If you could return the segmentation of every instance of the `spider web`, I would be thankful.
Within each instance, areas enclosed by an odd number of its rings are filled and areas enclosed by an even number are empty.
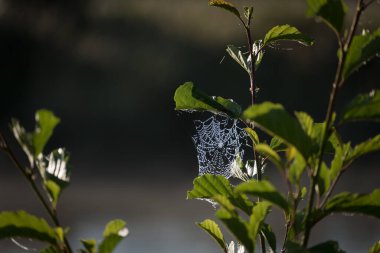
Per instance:
[[[247,135],[243,127],[240,127],[237,120],[231,119],[218,115],[214,115],[204,121],[200,120],[194,120],[196,133],[192,137],[197,151],[197,155],[199,166],[199,175],[207,174],[222,175],[227,178],[231,177],[231,171],[230,166],[238,154],[242,159],[244,155],[244,148],[248,146],[247,139]]]

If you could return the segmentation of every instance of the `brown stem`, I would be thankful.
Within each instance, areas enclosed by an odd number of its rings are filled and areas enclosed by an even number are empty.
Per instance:
[[[251,58],[250,67],[249,77],[250,81],[250,85],[251,103],[252,105],[256,103],[256,96],[255,91],[256,93],[255,78],[255,63],[254,65],[255,57],[256,57],[253,51],[253,47],[252,38],[249,25],[245,27],[246,33],[246,35],[248,43],[249,53]]]
[[[43,196],[41,192],[38,188],[35,181],[35,177],[31,171],[32,170],[26,169],[24,168],[18,160],[15,155],[13,151],[10,149],[8,144],[2,133],[0,131],[0,143],[1,147],[9,157],[18,169],[28,181],[37,197],[48,213],[53,222],[57,227],[61,227],[59,220],[57,216],[56,210],[51,207]],[[64,237],[65,248],[64,251],[66,253],[71,253],[73,252],[71,247],[66,237]]]
[[[290,225],[291,221],[289,219],[286,224],[286,232],[284,236],[283,243],[281,251],[281,253],[285,253],[286,251],[286,249],[285,248],[288,235],[290,227]]]
[[[334,180],[326,193],[324,198],[321,203],[320,202],[319,208],[323,208],[327,201],[331,195],[337,184],[337,183],[342,175],[351,164],[351,162],[347,164],[340,170],[340,171]]]
[[[312,225],[310,220],[310,216],[312,208],[314,203],[315,193],[315,188],[317,180],[323,160],[323,156],[327,143],[327,141],[331,133],[331,127],[333,111],[338,91],[339,88],[343,85],[344,79],[342,75],[343,71],[343,68],[347,53],[358,25],[360,17],[364,9],[363,0],[358,0],[357,2],[355,16],[354,16],[346,42],[341,50],[342,50],[342,54],[339,60],[337,69],[334,81],[332,85],[332,90],[330,96],[328,107],[325,120],[326,124],[323,132],[322,143],[318,157],[318,164],[312,175],[310,192],[308,205],[307,206],[305,220],[306,221],[304,238],[303,242],[303,246],[306,247],[308,243],[310,232]],[[338,43],[341,45],[344,43]]]

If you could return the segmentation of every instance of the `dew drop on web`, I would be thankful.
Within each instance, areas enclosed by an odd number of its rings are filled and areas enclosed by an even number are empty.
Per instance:
[[[239,121],[219,115],[213,115],[205,120],[194,120],[195,128],[195,133],[192,138],[196,148],[199,167],[199,175],[207,174],[222,175],[227,178],[231,177],[230,166],[235,159],[237,155],[244,156],[244,148],[248,146],[247,135],[243,126],[240,126]]]
[[[25,243],[21,243],[20,241],[15,239],[16,238],[10,238],[11,242],[21,249],[25,251],[36,252],[37,250],[36,248],[30,247],[25,245]],[[32,242],[32,239],[30,239],[28,240]]]

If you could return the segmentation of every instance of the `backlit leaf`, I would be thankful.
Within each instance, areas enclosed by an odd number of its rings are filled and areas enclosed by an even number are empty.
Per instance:
[[[257,204],[253,209],[252,213],[249,220],[249,229],[250,237],[251,237],[254,242],[256,240],[255,239],[259,233],[263,225],[265,219],[268,213],[271,206],[270,202],[263,201],[258,203]]]
[[[300,180],[302,175],[306,168],[306,163],[303,157],[297,152],[297,153],[290,166],[289,171],[289,180],[290,180],[292,184],[299,185]]]
[[[231,100],[220,97],[210,97],[205,93],[194,86],[192,82],[187,82],[177,88],[174,96],[174,100],[176,104],[176,110],[187,110],[206,111],[210,111],[216,113],[223,113],[235,118],[239,117],[241,113],[241,107],[237,104]]]
[[[223,0],[209,0],[209,4],[210,6],[214,6],[219,7],[228,11],[232,13],[238,17],[240,18],[240,14],[239,12],[234,5],[227,1]]]
[[[47,222],[43,219],[32,215],[24,211],[17,211],[15,212],[5,211],[0,213],[0,239],[6,238],[17,237],[29,238],[41,241],[46,242],[53,245],[58,245],[59,239],[54,229],[49,226]]]
[[[380,241],[376,242],[369,250],[368,253],[380,253]]]
[[[235,60],[248,74],[251,72],[250,65],[248,62],[247,56],[243,54],[243,52],[233,45],[228,45],[226,50],[233,60]]]
[[[328,215],[332,213],[345,213],[362,214],[375,217],[380,219],[380,189],[375,189],[372,193],[368,194],[357,194],[345,192],[337,195],[328,200],[323,210],[321,210],[315,214],[314,223],[320,220]]]
[[[289,25],[280,25],[282,26],[277,26],[273,27],[270,31],[268,31],[264,39],[263,46],[265,46],[271,43],[278,41],[286,40],[287,41],[293,41],[298,42],[304,45],[309,46],[313,44],[313,40],[304,35],[296,28]]]
[[[85,240],[81,240],[81,242],[85,248],[86,249],[86,253],[96,253],[96,240],[92,239],[87,239]]]
[[[273,252],[276,252],[276,237],[270,225],[264,223],[262,226],[261,231],[264,235],[267,241]]]
[[[98,251],[98,253],[112,253],[115,248],[120,241],[128,235],[128,229],[125,227],[126,223],[122,220],[118,219],[116,220],[110,221],[106,226],[106,227],[103,233],[103,240],[99,246]]]
[[[352,121],[371,120],[380,122],[380,90],[375,90],[367,94],[361,94],[355,97],[346,107],[343,112],[341,121],[344,122]]]
[[[251,202],[247,198],[247,197],[241,194],[235,193],[230,183],[224,176],[206,174],[196,178],[193,183],[193,190],[187,193],[187,198],[190,199],[201,198],[212,199],[216,196],[220,195],[224,196],[235,206],[241,209],[247,213],[250,214],[253,206]]]
[[[252,128],[248,127],[244,129],[252,141],[253,145],[254,146],[255,146],[260,142],[259,139],[258,135]]]
[[[262,198],[278,206],[287,212],[289,211],[289,207],[288,203],[284,197],[276,189],[270,182],[265,180],[259,181],[252,180],[247,182],[242,183],[236,187],[236,191],[241,192]]]
[[[347,11],[347,7],[343,0],[307,0],[308,5],[308,9],[307,14],[309,16],[319,17],[330,27],[335,30],[339,33],[341,32],[343,28],[345,15]]]
[[[364,33],[361,35],[354,36],[354,37],[350,46],[347,53],[343,68],[343,72],[342,74],[344,79],[345,79],[361,66],[365,64],[374,57],[380,53],[380,26],[375,32],[371,33]]]
[[[249,235],[249,226],[247,222],[242,219],[238,216],[231,213],[224,209],[219,209],[216,213],[216,217],[221,220],[230,231],[239,241],[246,249],[249,253],[252,253],[254,250],[254,242],[250,236]]]
[[[276,165],[277,168],[282,169],[284,168],[284,166],[279,155],[278,156],[277,152],[272,149],[269,145],[261,143],[261,144],[256,145],[255,150],[260,153],[263,157],[267,157],[272,163]]]
[[[224,251],[225,252],[227,252],[226,244],[224,238],[224,237],[218,225],[213,221],[209,219],[207,219],[202,222],[197,224],[211,236],[215,239],[218,244]]]
[[[346,160],[349,161],[356,159],[366,154],[380,150],[380,134],[376,136],[355,146],[352,151],[353,152],[350,152]]]
[[[55,116],[52,112],[44,109],[36,111],[35,119],[37,124],[32,140],[33,138],[34,153],[35,157],[37,157],[43,151],[46,144],[50,138],[53,133],[53,131],[56,126],[60,121],[60,119]]]
[[[279,104],[274,104],[270,102],[263,102],[265,103],[253,105],[243,112],[243,118],[247,120],[255,122],[258,126],[273,136],[276,136],[289,145],[294,146],[306,159],[310,156],[313,150],[313,144],[310,138],[304,131],[299,122],[293,117]]]
[[[53,181],[52,180],[48,180],[44,182],[44,185],[46,189],[49,194],[50,199],[53,206],[55,208],[57,204],[61,191],[61,190],[60,186]]]

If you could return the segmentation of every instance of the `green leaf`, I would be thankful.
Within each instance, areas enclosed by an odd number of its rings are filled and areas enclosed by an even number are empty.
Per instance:
[[[53,181],[52,180],[48,180],[44,182],[44,185],[46,189],[49,194],[50,200],[54,208],[56,207],[60,194],[61,190],[60,186]]]
[[[380,122],[380,90],[374,90],[367,94],[360,94],[352,100],[344,110],[341,121],[342,122],[354,121],[371,120]]]
[[[353,148],[352,152],[350,152],[346,160],[347,161],[351,161],[356,159],[362,156],[372,152],[379,151],[380,149],[380,134],[372,138],[357,145]]]
[[[243,52],[233,45],[227,45],[227,49],[226,50],[233,60],[235,60],[248,74],[251,73],[250,65],[247,58],[243,53]]]
[[[291,253],[311,253],[306,249],[302,247],[302,246],[295,242],[289,241],[287,241],[285,245],[285,247],[286,251],[284,252]]]
[[[343,28],[345,15],[347,11],[347,7],[343,0],[307,0],[308,6],[307,16],[317,16],[321,18],[327,25],[338,33],[340,33]]]
[[[119,242],[128,235],[128,229],[125,227],[126,223],[122,220],[118,219],[110,221],[107,225],[103,233],[103,240],[99,246],[98,251],[98,253],[109,253],[113,252],[113,251]]]
[[[253,242],[254,242],[249,236],[249,234],[248,223],[242,219],[238,216],[231,213],[224,209],[219,209],[216,213],[216,217],[222,221],[230,231],[239,241],[246,249],[249,253],[255,252],[254,251],[254,246]]]
[[[309,38],[301,33],[298,29],[289,25],[282,25],[280,26],[276,26],[266,33],[264,40],[263,46],[267,46],[271,43],[282,40],[299,42],[300,43],[306,46],[310,46],[315,42]]]
[[[275,136],[271,139],[270,145],[269,146],[274,150],[278,152],[283,151],[284,151],[288,148],[287,147],[281,139]]]
[[[297,118],[303,129],[307,135],[312,136],[314,127],[314,121],[311,116],[304,112],[295,112],[295,114]]]
[[[306,163],[303,157],[297,152],[290,166],[289,171],[289,179],[293,185],[299,185],[300,180],[302,175],[306,168]]]
[[[59,240],[54,229],[49,226],[47,222],[43,219],[29,214],[24,211],[17,211],[15,212],[5,211],[0,213],[0,239],[14,237],[18,237],[29,238],[46,242],[53,245],[57,245],[59,242]]]
[[[280,169],[284,169],[284,166],[279,155],[272,149],[269,145],[261,143],[261,144],[256,145],[255,150],[261,154],[265,157],[269,157],[268,158],[272,163],[276,165],[276,167]]]
[[[314,246],[308,249],[310,253],[345,253],[344,251],[340,250],[339,245],[336,241],[328,241]]]
[[[253,7],[244,7],[244,15],[247,20],[251,20],[252,19],[253,11]]]
[[[268,213],[271,206],[270,202],[263,201],[258,203],[257,204],[253,209],[252,213],[249,220],[249,229],[250,237],[252,240],[254,242],[262,227],[265,219]]]
[[[254,56],[256,56],[254,60],[255,66],[256,71],[259,67],[264,56],[264,50],[262,50],[264,46],[262,40],[256,40],[253,44],[252,50],[254,54]],[[249,64],[251,60],[249,56],[248,59]]]
[[[259,138],[257,134],[256,131],[255,132],[252,128],[248,127],[244,129],[245,131],[248,135],[252,141],[254,147],[255,146],[260,143]]]
[[[380,189],[375,189],[372,193],[368,194],[359,194],[347,193],[347,192],[336,195],[327,201],[324,209],[320,211],[315,214],[314,223],[315,223],[332,213],[353,213],[362,214],[375,217],[380,219]]]
[[[380,253],[380,241],[376,242],[369,250],[368,253]]]
[[[41,251],[40,253],[61,253],[61,251],[57,249],[57,248],[53,246],[50,246],[42,250]]]
[[[48,141],[53,133],[53,131],[56,126],[60,121],[53,113],[47,110],[43,109],[36,112],[35,118],[36,122],[36,126],[34,132],[27,132],[20,124],[17,120],[13,119],[10,127],[16,139],[20,145],[27,156],[30,164],[33,164],[36,158],[42,153],[45,146]]]
[[[84,239],[86,240],[81,240],[81,242],[85,248],[86,249],[86,253],[96,253],[96,240],[94,239]]]
[[[288,203],[286,200],[276,189],[270,182],[265,180],[259,181],[252,180],[247,182],[242,183],[236,187],[236,191],[245,193],[250,194],[254,196],[262,198],[278,206],[287,212],[289,212],[289,208]]]
[[[213,196],[212,199],[213,200],[219,204],[222,207],[228,211],[232,213],[236,213],[236,211],[235,207],[227,197],[222,195],[215,195],[217,196]]]
[[[209,0],[209,4],[210,6],[214,6],[219,7],[228,11],[232,13],[239,18],[240,18],[240,14],[239,12],[234,5],[224,0]]]
[[[210,111],[216,113],[223,113],[228,115],[234,118],[238,118],[241,113],[241,107],[237,104],[231,100],[220,97],[210,97],[205,93],[194,86],[192,82],[187,82],[177,88],[174,96],[174,100],[176,104],[176,110],[187,110],[206,111]]]
[[[192,191],[187,192],[187,199],[192,199],[201,198],[212,199],[216,196],[220,195],[224,196],[235,206],[239,208],[248,214],[250,214],[252,209],[253,205],[247,198],[246,196],[235,192],[234,191],[230,183],[224,176],[206,174],[195,178],[193,184],[194,186]]]
[[[358,35],[354,37],[350,46],[348,50],[346,58],[344,63],[342,76],[345,80],[349,76],[356,70],[377,55],[380,54],[380,26],[375,32],[371,33],[363,33],[362,35]]]
[[[258,126],[273,136],[276,136],[289,145],[294,146],[306,159],[310,156],[313,150],[313,145],[311,140],[309,136],[305,133],[300,124],[297,120],[286,112],[282,105],[278,104],[274,104],[270,102],[264,102],[264,103],[251,106],[248,109],[244,111],[243,116],[244,119],[255,122]]]
[[[36,158],[43,151],[46,144],[50,138],[53,133],[53,131],[56,126],[60,121],[60,119],[55,116],[52,112],[44,109],[36,111],[35,120],[36,120],[37,126],[33,135],[33,140],[34,154]]]
[[[15,138],[26,155],[31,166],[34,162],[34,151],[32,138],[33,134],[31,133],[26,132],[26,130],[21,125],[18,120],[14,119],[11,120],[10,128]]]
[[[330,171],[327,167],[325,163],[323,162],[320,169],[317,179],[317,191],[320,197],[321,196],[329,189],[329,188],[331,184]]]
[[[273,252],[276,252],[276,237],[273,231],[272,230],[271,226],[269,224],[263,223],[261,231],[264,235],[267,241]]]
[[[215,239],[218,244],[224,251],[225,252],[227,252],[226,244],[222,233],[218,225],[213,221],[209,219],[207,219],[202,222],[197,224],[211,236]]]

